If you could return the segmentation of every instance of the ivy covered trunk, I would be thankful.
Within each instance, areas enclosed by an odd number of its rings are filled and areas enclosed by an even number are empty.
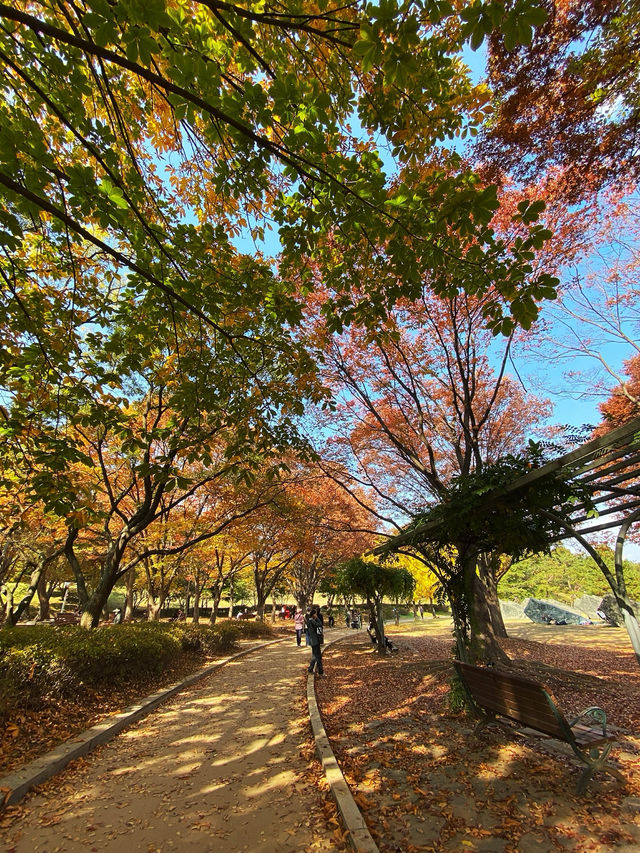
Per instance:
[[[471,663],[499,664],[508,665],[509,659],[500,646],[494,630],[485,586],[478,572],[478,554],[476,549],[460,547],[458,551],[458,569],[447,586],[454,624],[454,632],[458,655],[461,660]]]
[[[498,664],[509,665],[509,658],[501,647],[495,632],[487,599],[486,589],[480,577],[474,572],[472,579],[472,596],[470,612],[470,625],[471,629],[470,644],[470,659],[471,663],[480,662],[487,664]]]

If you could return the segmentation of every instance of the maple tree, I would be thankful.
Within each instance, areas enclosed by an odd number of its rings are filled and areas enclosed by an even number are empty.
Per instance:
[[[494,189],[484,186],[456,154],[441,150],[436,168],[414,167],[432,152],[435,143],[482,119],[486,95],[450,57],[470,39],[477,45],[495,27],[508,37],[529,39],[528,26],[541,18],[535,2],[523,2],[486,22],[481,6],[400,3],[324,5],[301,12],[296,3],[264,8],[213,2],[60,2],[21,2],[1,5],[0,212],[3,347],[0,357],[2,435],[14,457],[6,479],[67,524],[65,552],[77,582],[85,625],[95,624],[114,584],[150,553],[128,558],[126,549],[164,513],[189,500],[201,486],[243,468],[266,466],[282,449],[300,446],[295,423],[307,400],[321,400],[314,363],[296,330],[318,268],[325,270],[325,317],[334,330],[359,317],[373,324],[399,299],[426,286],[419,270],[429,269],[428,287],[499,293],[482,318],[497,332],[533,321],[537,299],[553,294],[554,278],[531,267],[530,248],[547,239],[534,207],[521,206],[524,239],[506,244],[489,225],[497,204]],[[232,241],[247,230],[259,241],[272,220],[278,226],[282,252],[279,271],[258,252],[248,257]],[[387,181],[372,135],[383,137],[406,168],[399,181]],[[365,249],[374,275],[353,292],[351,278]],[[363,132],[355,136],[349,128],[356,113]],[[225,456],[213,465],[211,441]],[[168,550],[192,547],[192,539]]]
[[[544,5],[548,13],[546,20],[540,22],[528,43],[489,37],[489,79],[494,101],[494,115],[483,131],[480,153],[485,159],[493,177],[499,180],[501,172],[517,175],[526,182],[550,169],[558,171],[563,195],[568,202],[577,203],[609,184],[637,182],[640,163],[636,138],[639,97],[637,73],[640,26],[640,17],[634,4],[595,0],[552,0]]]
[[[313,600],[324,579],[345,559],[362,553],[372,545],[373,537],[370,531],[371,522],[367,512],[343,489],[323,473],[320,467],[308,464],[304,466],[299,464],[294,471],[292,481],[288,487],[294,502],[297,514],[289,520],[301,550],[291,563],[286,574],[287,587],[300,608],[304,610]]]
[[[58,281],[74,274],[74,255],[83,245],[92,247],[178,310],[184,309],[218,332],[224,327],[219,302],[190,267],[206,258],[201,233],[229,252],[225,225],[233,231],[257,218],[256,233],[261,235],[267,211],[279,222],[282,242],[297,264],[302,247],[310,248],[319,234],[331,230],[340,241],[365,229],[375,244],[395,226],[419,236],[435,270],[445,258],[438,240],[458,229],[466,247],[470,230],[492,265],[492,251],[503,254],[485,227],[474,228],[474,218],[486,225],[487,193],[474,187],[473,176],[463,169],[459,178],[433,175],[422,198],[411,197],[400,187],[389,196],[379,157],[365,145],[355,145],[347,126],[356,111],[364,130],[386,135],[398,156],[409,159],[459,128],[481,99],[462,69],[448,58],[470,38],[478,45],[492,28],[522,38],[528,25],[544,18],[535,2],[523,2],[485,22],[482,3],[458,10],[447,2],[421,5],[400,3],[328,5],[301,13],[296,3],[273,9],[214,2],[137,3],[96,1],[51,7],[39,2],[0,7],[4,28],[1,41],[6,107],[2,116],[4,150],[0,180],[6,202],[4,239],[13,252],[32,234],[59,253]],[[411,251],[404,240],[394,239],[385,250],[396,270]],[[424,198],[447,201],[447,216],[424,217]],[[201,222],[215,221],[216,227],[197,229],[178,215],[184,206]],[[526,290],[516,252],[512,273],[500,278]],[[214,282],[242,303],[246,295],[226,286],[217,269]],[[267,303],[278,296],[263,275],[260,285]],[[26,270],[8,267],[7,282]],[[26,304],[23,322],[36,317]],[[78,304],[90,288],[82,281]],[[169,188],[163,180],[163,166],[170,174]]]
[[[420,302],[402,304],[382,333],[354,327],[332,342],[317,331],[325,353],[324,376],[335,389],[340,402],[329,416],[336,432],[327,442],[321,456],[334,463],[323,465],[345,488],[366,490],[366,502],[374,517],[389,530],[398,532],[432,508],[447,504],[454,483],[478,473],[510,451],[525,445],[529,433],[547,411],[547,404],[523,393],[517,382],[506,374],[512,338],[496,341],[484,325],[486,299],[460,295],[445,299],[425,294]],[[491,561],[485,562],[482,583],[475,577],[481,548],[468,555],[462,545],[446,541],[437,577],[446,579],[451,570],[451,555],[460,560],[459,570],[468,580],[467,586],[446,589],[450,596],[470,596],[463,608],[471,607],[479,618],[472,618],[472,638],[488,649],[487,654],[499,654],[494,634],[503,631]],[[413,553],[434,571],[432,547]]]
[[[256,597],[256,612],[258,620],[264,621],[265,607],[269,597],[284,581],[286,574],[294,560],[302,554],[302,545],[297,537],[291,521],[296,509],[292,504],[291,498],[283,489],[269,504],[252,514],[250,525],[245,526],[242,537],[239,541],[248,554]]]
[[[212,540],[209,547],[210,554],[208,586],[212,599],[210,623],[215,624],[217,617],[219,605],[223,593],[226,589],[229,599],[229,617],[232,617],[235,596],[242,581],[250,567],[250,550],[246,550],[242,547],[241,536],[239,541],[233,534],[223,533]]]
[[[51,588],[56,582],[53,576],[59,574],[60,563],[64,563],[63,557],[64,551],[60,543],[64,528],[56,517],[42,512],[40,507],[23,507],[19,515],[15,515],[15,501],[5,500],[4,509],[0,514],[2,521],[0,529],[0,623],[4,621],[14,626],[29,609],[36,593],[39,599],[39,618],[48,618],[48,599]],[[19,601],[15,600],[17,589],[27,583],[27,588],[23,592]]]
[[[238,437],[210,420],[184,418],[178,422],[169,406],[167,388],[148,392],[144,404],[117,410],[119,418],[109,430],[104,423],[96,426],[90,420],[77,424],[74,436],[81,440],[87,463],[61,478],[60,486],[51,501],[69,501],[65,547],[65,554],[74,574],[85,625],[96,624],[114,584],[138,565],[145,563],[152,577],[156,568],[161,577],[158,596],[166,595],[167,567],[173,559],[180,561],[179,555],[220,532],[234,519],[250,513],[261,500],[238,502],[221,500],[217,484],[224,495],[241,472],[247,473],[247,464],[233,457],[234,444],[224,440],[225,435],[232,439]],[[89,555],[91,565],[97,568],[97,577],[90,577],[82,563],[82,554]],[[161,572],[158,563],[165,567]]]

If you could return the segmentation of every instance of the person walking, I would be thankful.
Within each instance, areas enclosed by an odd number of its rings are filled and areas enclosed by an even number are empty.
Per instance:
[[[302,609],[298,607],[295,614],[294,619],[294,623],[296,635],[296,642],[298,647],[301,647],[301,642],[302,634],[304,630],[305,626],[305,618]]]
[[[324,639],[323,623],[317,607],[312,607],[307,620],[307,624],[309,640],[311,647],[311,657],[308,670],[309,673],[313,673],[315,668],[317,675],[323,676],[322,644]]]

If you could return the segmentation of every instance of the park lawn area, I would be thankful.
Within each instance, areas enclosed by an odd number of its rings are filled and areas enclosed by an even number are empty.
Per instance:
[[[546,682],[567,718],[593,704],[605,709],[609,725],[620,739],[611,757],[629,781],[625,789],[607,775],[598,773],[581,799],[573,793],[583,766],[563,744],[535,737],[512,736],[494,725],[475,737],[472,718],[449,709],[449,684],[453,644],[449,620],[427,618],[387,629],[401,651],[383,658],[374,653],[366,635],[358,634],[326,650],[325,678],[317,681],[316,688],[325,726],[348,784],[382,853],[426,851],[489,851],[501,853],[560,851],[640,850],[640,672],[625,631],[603,627],[543,626],[509,623],[510,638],[502,643],[521,674]]]

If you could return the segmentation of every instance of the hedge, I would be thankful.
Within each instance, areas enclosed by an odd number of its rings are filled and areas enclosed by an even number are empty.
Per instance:
[[[84,688],[96,689],[113,688],[161,673],[166,666],[185,655],[194,657],[194,667],[199,657],[224,655],[236,648],[239,639],[271,636],[271,630],[263,624],[223,621],[213,626],[184,623],[144,623],[109,625],[89,631],[76,626],[34,625],[0,629],[0,721],[7,719],[18,709],[41,708],[48,703],[78,697]]]

